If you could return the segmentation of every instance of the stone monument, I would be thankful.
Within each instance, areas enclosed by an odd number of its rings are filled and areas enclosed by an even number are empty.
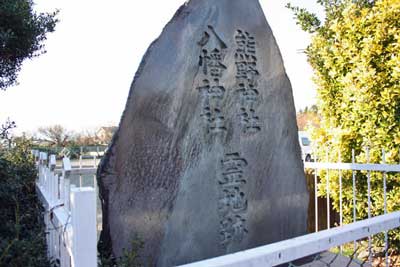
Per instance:
[[[103,228],[100,245],[119,258],[124,248],[129,249],[131,240],[138,237],[145,242],[140,254],[146,266],[170,266],[183,264],[259,246],[304,234],[307,227],[308,195],[300,153],[292,92],[275,39],[257,0],[191,0],[183,5],[167,25],[158,39],[150,45],[135,76],[118,130],[99,168],[98,175],[103,214]]]

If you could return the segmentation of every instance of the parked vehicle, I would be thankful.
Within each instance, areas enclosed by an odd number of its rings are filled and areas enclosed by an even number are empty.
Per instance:
[[[301,148],[302,160],[308,162],[312,161],[312,153],[311,142],[308,133],[304,131],[299,131],[298,133],[299,139],[299,143]]]

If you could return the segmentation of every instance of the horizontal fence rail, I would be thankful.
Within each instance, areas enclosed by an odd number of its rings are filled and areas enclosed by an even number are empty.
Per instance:
[[[343,245],[354,241],[354,255],[357,250],[357,241],[362,239],[368,241],[368,256],[369,266],[372,266],[372,236],[380,233],[384,234],[384,242],[385,266],[391,266],[388,257],[388,231],[400,228],[400,212],[387,213],[387,174],[392,173],[400,173],[400,164],[386,164],[385,157],[385,151],[382,150],[382,164],[374,164],[369,161],[369,149],[366,153],[366,163],[356,163],[354,149],[352,153],[352,163],[346,163],[340,162],[329,162],[329,156],[326,157],[326,162],[304,162],[304,169],[314,171],[311,180],[314,187],[315,201],[315,233],[215,258],[184,265],[181,267],[249,267],[272,267],[308,257],[331,249],[340,245],[340,253]],[[68,186],[70,182],[68,178],[73,174],[78,176],[95,175],[97,163],[95,159],[93,168],[88,168],[80,163],[78,168],[73,168],[67,158],[63,159],[62,168],[57,170],[55,163],[55,158],[39,153],[37,157],[39,173],[38,189],[47,212],[45,219],[49,234],[49,258],[58,259],[67,267],[95,266],[96,252],[96,234],[92,234],[89,243],[85,237],[87,231],[74,225],[80,224],[80,218],[86,218],[89,210],[96,211],[96,202],[89,197],[91,189],[78,189]],[[382,188],[384,204],[383,215],[373,217],[371,172],[382,173]],[[350,224],[344,224],[343,211],[343,174],[347,175],[347,186],[352,187],[352,196],[353,212]],[[367,184],[366,207],[366,219],[357,221],[357,213],[356,208],[357,200],[357,184],[360,177],[365,180],[363,183]],[[340,218],[333,220],[332,227],[336,221],[339,226],[331,228],[331,214],[332,204],[331,197],[334,193],[339,198],[338,211]],[[327,191],[322,203],[326,211],[318,213],[320,187]],[[326,230],[318,231],[318,221],[321,216],[326,216]],[[80,257],[84,257],[88,250],[92,260],[84,263],[75,260]],[[330,184],[334,179],[338,179],[337,193],[333,191]],[[93,212],[92,223],[83,223],[92,230],[96,228]],[[319,175],[325,175],[326,184],[321,184]],[[92,203],[90,207],[83,208],[79,203]],[[64,251],[59,251],[63,244],[65,248]],[[65,258],[70,259],[70,265],[66,262]],[[78,183],[82,186],[82,180]],[[52,176],[59,178],[48,178]]]
[[[56,159],[54,155],[48,156],[45,152],[32,151],[37,161],[38,175],[38,180],[36,184],[37,192],[42,204],[45,209],[44,220],[46,227],[46,238],[48,250],[48,256],[50,261],[57,266],[64,267],[97,267],[97,242],[96,219],[96,195],[95,188],[91,187],[76,187],[71,185],[70,178],[73,175],[90,174],[95,176],[96,168],[72,169],[71,164],[68,158],[62,159],[62,170],[56,170]]]
[[[382,164],[369,164],[347,163],[337,163],[317,162],[304,162],[304,167],[307,169],[318,169],[341,170],[347,170],[362,171],[393,172],[400,172],[400,165]]]
[[[367,237],[367,236],[400,227],[400,212],[393,213],[379,216],[347,225],[326,230],[283,241],[260,247],[239,252],[207,260],[184,265],[180,267],[247,267],[251,266],[256,267],[270,267],[286,263],[309,256],[352,241]]]
[[[304,162],[304,166],[305,170],[314,170],[314,194],[315,198],[314,203],[315,231],[318,232],[320,214],[318,212],[319,185],[325,187],[326,193],[324,197],[326,200],[326,215],[327,229],[331,228],[331,193],[339,193],[339,220],[338,224],[342,227],[344,218],[343,213],[343,173],[346,171],[351,173],[351,177],[352,200],[353,211],[352,218],[353,223],[357,221],[357,204],[360,199],[357,199],[357,183],[360,183],[357,173],[361,172],[365,174],[364,178],[367,184],[367,194],[366,198],[368,219],[372,218],[372,198],[371,191],[377,188],[372,188],[371,173],[380,173],[382,176],[382,180],[379,186],[383,192],[382,196],[383,202],[383,214],[387,214],[387,175],[391,173],[400,174],[400,164],[386,164],[386,153],[384,149],[381,150],[381,164],[370,163],[370,148],[365,146],[365,157],[366,163],[357,163],[354,148],[351,152],[351,163],[345,163],[341,162],[341,155],[339,151],[338,156],[339,162],[328,162],[330,157],[328,148],[326,152],[326,158],[327,162]],[[386,230],[384,233],[384,242],[385,266],[390,266],[390,261],[388,255],[389,246],[388,233]],[[372,265],[372,234],[368,236],[368,262]],[[339,181],[339,185],[338,192],[331,192],[331,181],[335,176]],[[325,186],[319,183],[319,171],[325,171],[324,175],[326,182]],[[354,241],[354,251],[357,251],[357,243]],[[342,246],[340,250],[342,253]]]
[[[86,175],[96,175],[97,168],[72,168],[71,171],[71,175],[79,176]],[[64,169],[56,169],[53,171],[57,174],[62,174],[63,170]]]
[[[386,175],[390,173],[400,173],[400,164],[386,164],[384,150],[382,150],[382,164],[374,164],[369,162],[369,148],[366,153],[367,157],[367,163],[356,163],[354,149],[352,153],[352,163],[342,163],[339,156],[339,162],[329,162],[328,152],[326,158],[327,162],[304,162],[304,170],[314,170],[314,176],[313,186],[315,198],[314,202],[315,208],[315,233],[310,234],[260,247],[239,252],[215,258],[184,265],[180,267],[249,267],[267,267],[285,264],[293,266],[293,261],[313,257],[319,253],[331,250],[332,248],[340,247],[340,254],[344,244],[354,242],[354,256],[358,250],[357,245],[357,240],[368,240],[367,260],[369,264],[353,262],[360,266],[372,266],[372,235],[384,233],[384,244],[385,266],[392,266],[388,257],[388,231],[400,228],[400,212],[387,213],[387,196]],[[368,202],[368,218],[357,222],[357,212],[355,207],[357,202],[356,194],[357,172],[364,172],[366,181],[368,185],[367,196]],[[383,215],[372,217],[371,176],[373,172],[382,173],[383,180],[381,186],[383,191],[384,207]],[[347,225],[343,224],[343,174],[346,170],[350,172],[352,185],[353,222]],[[339,221],[337,227],[331,228],[330,213],[332,208],[331,197],[334,193],[338,195],[340,200]],[[321,186],[326,190],[326,208],[326,214],[318,214],[319,187]],[[327,230],[318,231],[318,217],[326,215]],[[334,192],[329,184],[333,179],[338,179],[339,185],[338,192]],[[320,171],[324,171],[327,184],[320,184],[318,175]],[[349,266],[354,259],[345,257],[348,262],[344,266]],[[342,266],[328,264],[322,266]],[[311,264],[306,266],[315,266]]]

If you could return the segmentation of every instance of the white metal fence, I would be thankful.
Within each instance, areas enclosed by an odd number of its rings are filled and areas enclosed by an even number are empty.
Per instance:
[[[291,239],[252,249],[247,250],[207,260],[180,266],[183,267],[269,267],[291,262],[329,249],[352,241],[364,238],[372,234],[376,234],[388,230],[400,227],[400,212],[388,214],[361,221],[347,225]]]
[[[34,151],[34,154],[37,158],[38,174],[37,191],[45,210],[44,217],[46,228],[48,251],[48,256],[51,261],[58,266],[63,267],[93,267],[97,266],[97,259],[96,202],[96,191],[94,187],[78,187],[71,185],[70,176],[86,174],[95,175],[96,168],[72,169],[71,164],[68,158],[62,159],[62,169],[56,171],[56,159],[54,155],[48,157],[46,153]]]
[[[382,151],[382,164],[356,163],[354,155],[351,163],[305,162],[305,170],[314,170],[315,206],[315,233],[236,253],[185,265],[185,267],[214,267],[275,266],[287,263],[334,248],[353,241],[364,239],[368,244],[368,259],[371,264],[371,236],[376,234],[383,233],[385,237],[385,266],[397,266],[390,263],[388,256],[388,231],[400,227],[400,212],[387,213],[387,197],[386,178],[388,173],[400,173],[400,165],[386,164],[384,151]],[[59,262],[61,266],[88,267],[97,266],[96,233],[96,194],[94,188],[83,188],[82,175],[95,175],[96,167],[84,168],[81,163],[77,168],[72,168],[68,159],[63,159],[62,169],[56,169],[55,157],[51,155],[48,160],[46,154],[41,153],[38,161],[39,177],[37,187],[46,211],[45,218],[48,233],[49,257]],[[368,186],[367,202],[368,206],[368,219],[357,221],[357,210],[353,210],[353,223],[345,225],[343,221],[342,184],[342,175],[344,171],[351,172],[352,178],[353,206],[356,207],[357,172],[365,172]],[[384,203],[384,214],[374,217],[371,213],[371,175],[375,171],[383,174],[382,186]],[[319,231],[318,226],[318,218],[322,217],[318,212],[318,176],[321,170],[325,172],[326,178],[326,208],[327,230]],[[329,178],[335,175],[339,180],[339,193],[340,202],[338,227],[330,228],[331,195],[333,192],[330,187]],[[70,178],[73,174],[79,178],[78,188],[70,185]]]
[[[357,181],[357,172],[362,172],[366,173],[367,191],[367,209],[368,219],[372,218],[371,175],[373,173],[382,173],[382,182],[380,186],[383,193],[383,214],[387,214],[387,177],[388,173],[400,173],[400,164],[386,164],[386,154],[384,149],[382,149],[381,156],[381,164],[376,164],[370,163],[370,150],[367,146],[365,150],[366,158],[367,163],[356,163],[354,148],[352,151],[352,163],[344,163],[340,162],[336,163],[320,162],[305,162],[304,166],[306,170],[313,170],[314,174],[314,182],[315,210],[314,208],[315,216],[315,231],[318,232],[318,220],[322,214],[318,214],[318,175],[321,170],[325,171],[326,182],[325,186],[326,196],[326,210],[327,228],[329,229],[331,225],[330,219],[331,219],[330,209],[331,203],[331,197],[330,178],[332,174],[339,178],[339,226],[343,226],[343,171],[351,172],[352,184],[352,204],[353,208],[352,213],[352,221],[357,223]],[[386,266],[391,266],[389,261],[388,252],[389,248],[388,231],[384,230],[384,235],[385,245],[384,249]],[[368,235],[368,262],[372,265],[372,240],[371,235]],[[354,250],[357,250],[357,243],[354,241]],[[330,158],[327,152],[327,160]]]
[[[383,233],[385,242],[384,252],[385,258],[384,266],[400,266],[392,264],[388,256],[389,245],[388,238],[388,231],[395,229],[400,227],[400,211],[387,213],[387,194],[386,179],[388,173],[400,173],[400,164],[391,165],[385,163],[385,151],[382,151],[382,164],[373,164],[369,163],[369,151],[367,148],[367,163],[362,164],[355,162],[354,151],[352,153],[352,163],[306,162],[304,164],[305,170],[314,170],[315,206],[315,233],[310,234],[276,243],[227,255],[181,266],[190,267],[246,267],[250,266],[257,267],[263,267],[276,266],[281,264],[290,263],[290,266],[296,266],[291,262],[340,246],[340,253],[342,245],[354,241],[354,255],[357,250],[357,240],[363,239],[368,240],[367,250],[368,266],[372,266],[372,247],[371,236],[376,234]],[[367,194],[368,212],[368,218],[363,220],[357,221],[356,201],[356,186],[357,180],[356,171],[362,171],[366,173],[368,188]],[[343,209],[342,196],[343,190],[342,177],[343,171],[350,171],[352,176],[353,208],[353,223],[343,225]],[[384,210],[382,215],[374,217],[371,214],[371,172],[377,172],[382,173],[383,177],[382,185],[384,204]],[[321,170],[325,171],[326,179],[326,210],[327,230],[319,231],[318,226],[318,218],[321,218],[321,214],[318,214],[318,176]],[[339,214],[340,218],[338,227],[330,228],[331,224],[330,220],[331,216],[331,192],[329,176],[335,172],[339,180]],[[336,265],[332,262],[323,266],[341,266],[343,265]],[[350,266],[350,261],[348,264],[343,266]],[[359,266],[365,266],[362,262]]]

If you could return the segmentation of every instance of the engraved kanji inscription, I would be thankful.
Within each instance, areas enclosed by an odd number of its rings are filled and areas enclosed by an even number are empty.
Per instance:
[[[233,216],[228,216],[223,218],[223,219],[220,223],[220,238],[221,242],[220,242],[223,247],[225,247],[231,243],[234,242],[240,242],[242,241],[244,237],[248,232],[245,225],[246,221],[242,216],[243,215],[231,215]]]
[[[221,219],[220,224],[220,229],[221,245],[225,247],[232,242],[240,242],[248,231],[246,228],[246,213],[248,205],[248,201],[244,189],[247,182],[244,172],[244,170],[248,163],[244,158],[241,158],[239,153],[231,153],[226,155],[221,161],[222,171],[218,179],[218,183],[220,191],[220,196],[218,204],[218,211]]]
[[[222,103],[225,96],[225,88],[220,82],[225,70],[228,68],[223,63],[225,56],[227,47],[225,44],[217,34],[212,26],[208,26],[208,30],[203,35],[201,39],[198,43],[202,49],[199,58],[199,65],[203,79],[197,89],[199,92],[201,100],[201,112],[200,116],[203,118],[207,133],[214,133],[223,132],[227,131],[226,126],[225,117],[223,116]]]
[[[246,211],[247,207],[247,199],[245,198],[245,194],[243,193],[239,187],[234,187],[232,188],[224,188],[219,203],[219,207],[220,213],[226,214],[231,213],[240,213]]]
[[[257,69],[256,43],[254,37],[247,32],[238,29],[235,36],[236,48],[235,54],[236,76],[236,84],[237,88],[236,91],[239,97],[240,105],[238,115],[240,119],[240,123],[242,127],[242,131],[245,133],[258,133],[261,129],[260,119],[256,112],[256,110],[259,98],[258,83],[259,73]]]

